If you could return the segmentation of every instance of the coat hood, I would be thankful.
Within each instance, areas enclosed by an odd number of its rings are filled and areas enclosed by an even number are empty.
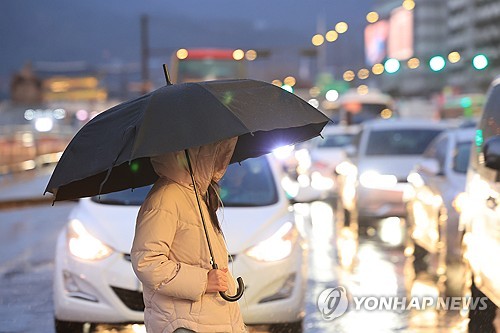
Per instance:
[[[223,176],[228,166],[234,151],[237,141],[237,137],[223,140],[210,144],[188,149],[189,155],[194,173],[196,184],[201,195],[205,194],[211,181],[218,182]],[[151,157],[151,162],[156,173],[162,178],[166,178],[183,186],[191,188],[192,182],[184,150],[158,156]]]

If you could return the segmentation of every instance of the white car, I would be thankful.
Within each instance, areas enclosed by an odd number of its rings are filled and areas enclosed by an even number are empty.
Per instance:
[[[356,152],[350,156],[350,163],[341,163],[337,168],[337,172],[343,176],[339,196],[340,208],[351,221],[362,227],[374,227],[374,221],[384,218],[393,217],[405,217],[406,211],[403,196],[404,189],[408,186],[407,178],[414,165],[418,162],[422,154],[432,140],[446,128],[446,124],[415,119],[398,119],[396,120],[376,120],[363,123],[361,131],[358,136]]]
[[[436,284],[441,295],[456,296],[462,295],[463,290],[462,281],[463,273],[461,251],[462,232],[458,231],[460,214],[466,202],[465,195],[465,187],[466,175],[470,154],[470,150],[475,134],[475,128],[458,128],[445,131],[434,140],[425,151],[422,159],[407,178],[411,186],[405,194],[407,202],[407,224],[409,231],[408,247],[405,253],[410,259],[416,277],[422,276],[431,278]]]
[[[280,167],[271,156],[262,156],[229,167],[221,183],[221,196],[225,205],[219,217],[227,242],[233,276],[242,276],[246,286],[244,296],[239,300],[245,324],[291,324],[300,328],[303,314],[306,279],[307,252],[303,235],[295,224],[293,210],[280,184]],[[57,332],[80,332],[85,323],[142,323],[144,305],[142,297],[142,286],[132,270],[129,252],[133,241],[137,212],[149,189],[145,187],[132,191],[128,190],[80,200],[70,215],[68,224],[58,237],[55,265],[54,289],[55,323]]]

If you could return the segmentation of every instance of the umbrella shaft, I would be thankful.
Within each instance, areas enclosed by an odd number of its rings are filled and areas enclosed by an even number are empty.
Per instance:
[[[213,269],[217,269],[217,265],[214,260],[214,257],[210,239],[209,238],[208,231],[206,225],[206,224],[202,210],[201,204],[198,193],[197,188],[195,181],[194,174],[189,155],[188,151],[186,148],[185,153],[192,181],[195,194],[202,222],[209,250],[210,256],[210,262],[212,266]]]

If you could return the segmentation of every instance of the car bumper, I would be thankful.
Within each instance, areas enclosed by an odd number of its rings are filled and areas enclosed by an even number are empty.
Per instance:
[[[58,238],[54,280],[54,297],[55,317],[59,320],[80,322],[115,323],[144,322],[143,312],[142,287],[125,255],[120,253],[115,253],[104,260],[93,262],[81,261],[71,256],[67,250],[65,233],[61,233]],[[295,322],[303,317],[304,299],[307,277],[307,252],[301,244],[297,243],[290,256],[280,261],[267,263],[259,262],[243,254],[236,256],[231,268],[234,276],[242,276],[246,286],[244,295],[239,302],[244,321],[248,324],[269,324]]]
[[[54,303],[55,317],[59,320],[81,322],[115,323],[130,322],[143,322],[143,310],[132,310],[141,308],[142,297],[141,286],[133,271],[130,263],[123,254],[115,253],[103,260],[92,262],[81,261],[71,256],[67,250],[65,233],[63,231],[58,238],[55,264],[54,283]]]
[[[307,251],[298,242],[289,257],[275,262],[259,262],[243,254],[236,257],[232,267],[234,274],[243,278],[246,286],[245,293],[239,302],[244,322],[251,325],[261,324],[289,323],[301,320],[304,314],[304,301],[307,278]]]

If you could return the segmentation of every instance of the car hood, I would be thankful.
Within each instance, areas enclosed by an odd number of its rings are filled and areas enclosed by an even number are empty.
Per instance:
[[[72,212],[69,218],[74,218],[80,220],[84,225],[87,231],[104,243],[119,252],[126,253],[130,253],[134,236],[136,219],[140,206],[111,205],[94,202],[87,198],[79,200],[81,201]]]
[[[251,207],[228,207],[224,208],[219,217],[228,248],[229,254],[238,254],[261,241],[266,239],[275,233],[286,221],[294,223],[293,214],[288,204],[279,203],[271,206]]]
[[[415,165],[420,159],[422,155],[408,155],[404,156],[398,156],[364,157],[359,159],[357,164],[358,170],[358,174],[360,175],[364,172],[372,170],[385,175],[395,175],[399,181],[405,181],[408,175]]]
[[[285,221],[293,222],[293,215],[287,203],[281,201],[275,205],[256,207],[227,207],[219,212],[219,217],[227,244],[228,250],[231,254],[237,254],[267,238],[277,231]],[[115,250],[122,253],[130,253],[134,236],[136,219],[140,206],[108,205],[94,202],[87,198],[79,200],[80,202],[69,217],[79,219],[91,234]]]

